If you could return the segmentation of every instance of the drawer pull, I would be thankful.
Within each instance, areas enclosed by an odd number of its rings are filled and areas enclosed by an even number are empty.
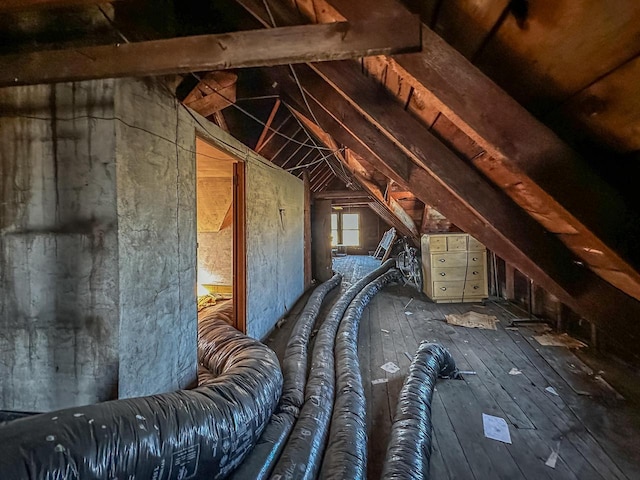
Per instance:
[[[477,271],[473,271],[472,273],[473,275],[477,275],[480,273]]]
[[[439,259],[439,262],[444,263],[446,260],[443,258]]]
[[[442,277],[446,276],[446,273],[444,272],[442,272],[441,271],[440,276],[444,276]]]
[[[478,261],[478,257],[474,257],[473,256],[472,261],[476,262],[474,261]]]
[[[446,287],[441,287],[439,288],[443,291],[446,291]]]
[[[480,288],[480,287],[476,285],[472,287],[474,288],[472,289],[476,290]]]

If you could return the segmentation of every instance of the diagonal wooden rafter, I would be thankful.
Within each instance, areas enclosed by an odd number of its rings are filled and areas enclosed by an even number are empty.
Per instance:
[[[394,29],[387,20],[372,22],[340,22],[275,28],[268,30],[253,30],[211,35],[192,36],[131,43],[7,55],[0,57],[0,86],[22,85],[109,78],[174,74],[198,71],[206,71],[351,58],[387,53],[397,53],[421,49],[419,20],[415,17],[414,22],[402,29]]]
[[[281,103],[280,98],[276,99],[276,100],[262,131],[260,136],[256,143],[254,150],[257,151],[261,150],[262,145],[266,138],[272,123],[279,108]]]
[[[357,172],[358,167],[363,164],[363,159],[356,153],[347,149],[344,156],[348,158],[347,163],[353,168],[354,174],[362,186],[368,191],[373,193],[380,204],[383,205],[409,229],[412,237],[417,245],[419,240],[419,231],[413,219],[400,204],[399,202],[390,196],[386,196],[377,184],[359,175]]]
[[[413,220],[406,212],[398,202],[391,198],[385,199],[384,195],[379,186],[358,173],[363,169],[357,158],[351,158],[347,161],[343,155],[338,152],[338,144],[325,132],[321,129],[312,121],[293,108],[289,108],[292,112],[325,146],[332,149],[336,158],[347,168],[349,169],[357,182],[387,213],[385,220],[397,228],[402,234],[411,238],[414,242],[418,243],[418,230]]]
[[[320,126],[342,144],[363,156],[402,187],[410,190],[423,202],[434,206],[456,224],[476,237],[508,262],[512,264],[583,317],[603,327],[607,333],[615,333],[631,343],[640,339],[640,327],[635,320],[640,314],[640,303],[620,291],[589,270],[576,263],[574,258],[560,241],[548,233],[500,190],[490,185],[475,169],[437,142],[424,127],[392,99],[359,73],[355,65],[348,76],[353,85],[341,85],[350,92],[338,91],[307,70],[297,66],[298,75]],[[374,111],[378,120],[373,124],[370,120]],[[366,97],[352,98],[364,93]],[[351,74],[360,76],[351,78]],[[408,148],[402,146],[405,141]]]
[[[485,150],[486,154],[473,159],[474,165],[550,232],[554,232],[567,247],[590,268],[613,285],[635,298],[640,300],[640,257],[636,246],[639,235],[634,231],[638,216],[628,209],[618,194],[601,179],[560,139],[428,27],[423,26],[423,50],[419,53],[380,57],[372,62],[365,62],[364,67],[386,72],[394,71],[405,86],[404,90],[419,95],[445,115],[463,132]],[[314,13],[301,9],[310,21],[329,21],[390,15],[400,8],[396,0],[379,0],[373,3],[361,0],[313,0]],[[286,25],[296,21],[294,14],[281,18],[279,24]],[[403,96],[398,95],[400,102],[409,102]]]

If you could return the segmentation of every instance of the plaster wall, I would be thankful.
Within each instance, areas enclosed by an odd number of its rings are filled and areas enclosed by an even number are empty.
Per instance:
[[[203,284],[233,285],[233,229],[232,222],[224,223],[227,213],[232,206],[233,186],[233,163],[229,161],[219,164],[221,177],[201,177],[198,172],[197,191],[197,201],[198,283]]]
[[[116,195],[114,108],[113,101],[114,81],[101,81],[0,89],[0,410],[42,411],[114,398],[117,394],[118,375],[119,295]]]
[[[246,215],[247,283],[247,333],[256,338],[263,338],[273,327],[276,321],[291,307],[304,290],[304,189],[302,181],[283,170],[256,160],[248,159],[246,167],[246,197],[247,211]]]
[[[198,232],[198,282],[204,284],[226,285],[230,287],[233,283],[233,227],[230,225],[225,228],[217,232]]]
[[[214,125],[183,109],[157,82],[124,79],[0,89],[0,410],[44,411],[124,397],[139,396],[184,388],[195,380],[197,371],[195,131],[223,146],[247,165],[247,193],[248,333],[261,339],[303,292],[303,186],[300,180],[270,165]]]
[[[116,123],[116,160],[118,189],[117,208],[119,236],[118,257],[120,292],[119,398],[153,394],[183,388],[195,381],[197,358],[197,318],[195,292],[196,270],[195,128],[193,118],[155,82],[124,79],[117,82],[115,93],[115,112],[120,121]]]

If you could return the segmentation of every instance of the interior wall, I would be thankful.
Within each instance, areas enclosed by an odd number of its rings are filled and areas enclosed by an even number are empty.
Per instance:
[[[304,290],[304,189],[302,181],[285,171],[272,165],[267,165],[256,159],[248,158],[246,166],[246,240],[247,262],[247,334],[256,338],[262,338],[272,329],[276,322],[295,302]]]
[[[233,221],[224,221],[232,215],[233,179],[233,160],[219,161],[198,155],[197,192],[197,200],[198,284],[233,285]]]
[[[210,284],[231,286],[233,283],[233,229],[231,224],[225,228],[217,232],[198,232],[198,282],[201,284]]]
[[[259,157],[214,125],[180,107],[157,81],[125,79],[0,89],[0,410],[44,411],[116,398],[145,395],[183,388],[197,379],[195,131],[227,146],[247,164],[248,333],[262,338],[303,292],[303,182],[283,171],[263,164]]]
[[[119,316],[118,235],[116,201],[115,131],[113,98],[114,80],[5,88],[0,93],[0,409],[36,412],[106,400],[117,397],[119,349]]]
[[[120,291],[120,332],[119,394],[120,398],[153,394],[183,388],[196,380],[197,366],[197,311],[195,294],[196,274],[196,223],[195,122],[159,82],[123,79],[116,82],[115,108],[116,116],[123,121],[116,122],[116,157],[118,192],[117,202],[119,237],[118,256]]]

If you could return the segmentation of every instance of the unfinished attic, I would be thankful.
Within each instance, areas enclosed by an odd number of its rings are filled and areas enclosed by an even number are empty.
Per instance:
[[[0,8],[0,479],[471,479],[640,479],[640,203],[637,191],[640,139],[640,3],[630,0],[218,0],[2,0]]]

